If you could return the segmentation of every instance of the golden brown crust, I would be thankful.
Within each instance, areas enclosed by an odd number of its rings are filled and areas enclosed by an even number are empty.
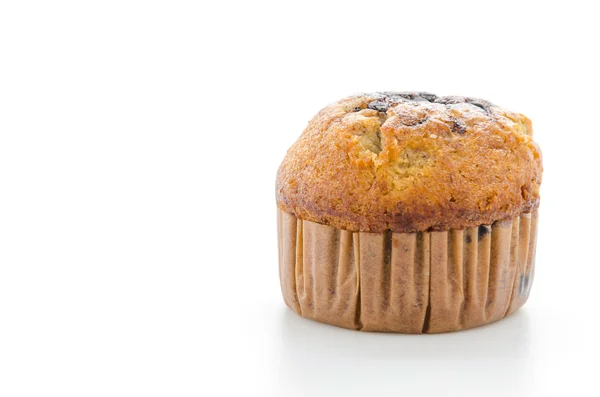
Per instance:
[[[277,174],[277,202],[280,209],[302,219],[352,231],[379,232],[390,230],[397,232],[462,229],[513,217],[538,207],[542,168],[541,151],[532,139],[531,121],[521,114],[510,112],[483,100],[460,97],[439,97],[424,93],[380,93],[358,95],[343,99],[321,110],[309,123],[302,135],[289,150]]]

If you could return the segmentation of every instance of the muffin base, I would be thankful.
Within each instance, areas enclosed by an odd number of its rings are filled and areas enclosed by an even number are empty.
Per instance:
[[[533,280],[538,212],[524,213],[513,219],[461,230],[409,233],[375,233],[353,232],[299,219],[292,215],[278,209],[279,263],[281,287],[285,303],[303,317],[345,328],[367,331],[410,333],[441,333],[471,328],[497,321],[518,310],[527,300]]]

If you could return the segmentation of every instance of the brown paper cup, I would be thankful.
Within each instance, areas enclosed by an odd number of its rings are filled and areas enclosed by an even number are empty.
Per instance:
[[[538,211],[522,214],[514,219],[462,230],[409,233],[375,233],[353,232],[299,219],[278,209],[279,262],[282,293],[285,303],[300,315],[317,321],[355,330],[409,333],[439,333],[466,329],[497,321],[518,310],[527,301],[533,278]]]

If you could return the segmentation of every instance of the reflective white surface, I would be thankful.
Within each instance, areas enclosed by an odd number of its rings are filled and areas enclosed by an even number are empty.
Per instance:
[[[530,319],[525,311],[521,311],[497,324],[459,333],[434,335],[416,335],[368,334],[344,330],[301,319],[290,310],[286,310],[281,316],[280,333],[280,363],[281,377],[278,381],[280,396],[292,390],[299,395],[330,395],[363,396],[372,393],[379,395],[416,394],[443,395],[450,390],[463,390],[467,384],[470,390],[487,394],[508,395],[526,395],[533,384],[534,371],[530,360],[533,348]]]

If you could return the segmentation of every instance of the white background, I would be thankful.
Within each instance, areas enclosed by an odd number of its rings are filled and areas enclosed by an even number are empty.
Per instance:
[[[600,258],[598,233],[599,105],[598,19],[592,2],[418,2],[211,2],[144,1],[52,2],[6,1],[0,4],[0,396],[251,396],[598,395]],[[277,167],[310,118],[325,105],[349,94],[381,90],[416,90],[481,97],[531,117],[545,164],[535,281],[530,300],[519,313],[495,325],[453,334],[422,336],[357,333],[303,320],[283,305],[278,278],[274,186]]]

